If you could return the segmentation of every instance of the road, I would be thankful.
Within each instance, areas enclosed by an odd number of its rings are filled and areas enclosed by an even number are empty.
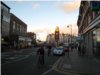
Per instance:
[[[63,60],[63,56],[53,56],[53,50],[52,48],[51,55],[49,56],[47,55],[47,51],[49,50],[45,49],[45,54],[44,59],[45,61],[43,66],[42,66],[39,70],[37,65],[38,59],[37,52],[38,48],[32,48],[34,49],[29,49],[18,52],[16,52],[4,54],[1,55],[2,60],[1,61],[1,75],[80,75],[78,74],[73,74],[59,70],[57,67],[60,66],[59,62],[61,62]]]

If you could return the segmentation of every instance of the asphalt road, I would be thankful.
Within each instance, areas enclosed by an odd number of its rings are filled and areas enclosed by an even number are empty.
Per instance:
[[[45,61],[43,66],[39,69],[38,70],[37,62],[38,64],[38,59],[37,52],[38,48],[32,48],[34,49],[29,49],[18,52],[13,53],[1,54],[1,75],[66,75],[63,73],[58,70],[57,71],[57,66],[59,66],[58,64],[61,60],[63,57],[64,56],[53,56],[53,53],[52,51],[50,56],[47,55],[47,49],[45,49],[45,54],[44,59]],[[67,75],[68,75],[70,74],[65,74]],[[53,51],[53,49],[51,50]]]

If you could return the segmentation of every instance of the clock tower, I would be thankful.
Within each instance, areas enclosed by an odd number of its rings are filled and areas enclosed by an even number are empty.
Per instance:
[[[58,47],[59,39],[59,28],[58,25],[55,29],[55,41]]]

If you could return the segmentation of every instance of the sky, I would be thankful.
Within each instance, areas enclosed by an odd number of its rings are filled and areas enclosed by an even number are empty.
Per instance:
[[[43,41],[45,41],[48,34],[55,33],[55,29],[57,25],[58,26],[60,31],[60,33],[67,33],[71,34],[71,24],[72,26],[72,34],[76,35],[78,34],[78,30],[77,23],[79,12],[80,2],[79,0],[67,1],[23,1],[20,0],[16,1],[3,1],[5,4],[11,8],[10,13],[12,13],[25,23],[27,24],[27,32],[32,32],[36,33],[37,39],[39,39]],[[70,25],[69,28],[66,26]]]

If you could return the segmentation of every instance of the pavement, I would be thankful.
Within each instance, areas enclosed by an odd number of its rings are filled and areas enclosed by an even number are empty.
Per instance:
[[[73,51],[70,51],[69,54],[69,59],[68,57],[68,53],[66,53],[66,54],[62,59],[60,62],[58,67],[56,67],[60,70],[67,72],[74,73],[74,74],[77,73],[75,74],[89,75],[100,75],[100,64],[95,61],[94,60],[89,58],[86,56],[82,57],[84,56],[78,56],[78,52],[77,49],[73,49]]]

